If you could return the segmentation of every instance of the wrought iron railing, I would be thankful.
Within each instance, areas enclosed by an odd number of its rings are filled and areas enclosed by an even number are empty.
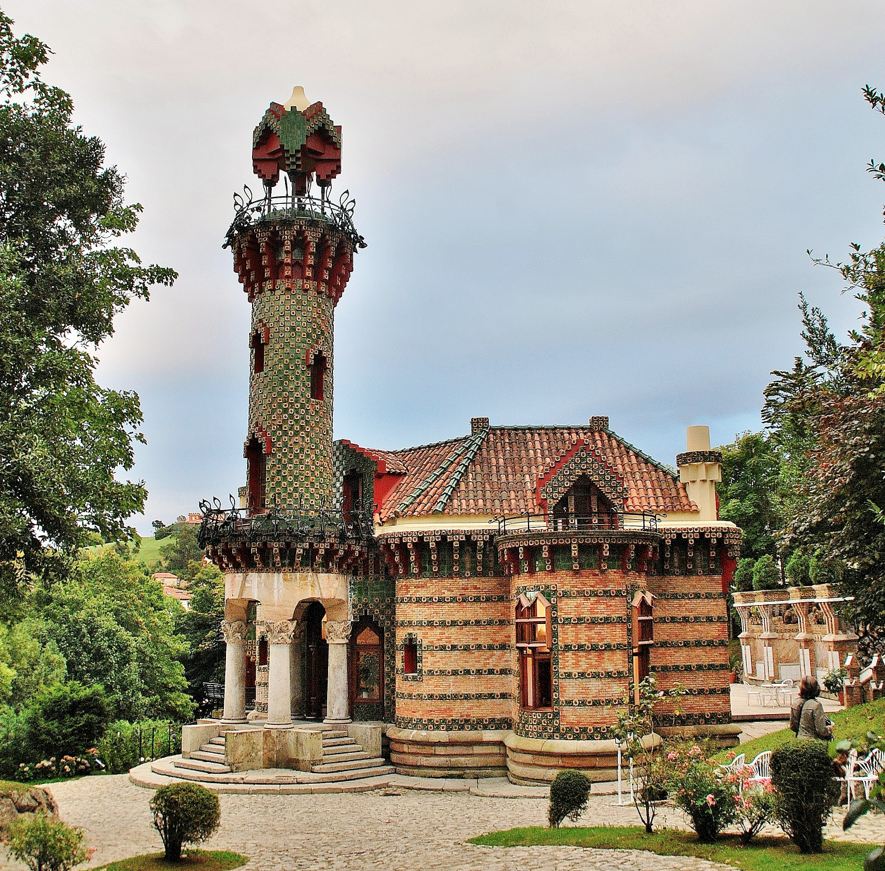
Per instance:
[[[266,188],[264,196],[256,197],[248,186],[244,186],[244,195],[233,193],[235,217],[226,234],[223,247],[229,247],[240,232],[265,219],[287,220],[307,219],[327,222],[351,239],[355,247],[366,248],[366,243],[353,224],[353,214],[356,202],[345,189],[336,204],[329,197],[330,191],[329,187],[320,187],[320,198],[311,195],[309,188],[307,194],[296,194],[294,190],[290,192],[287,185],[284,194],[272,195],[272,188]]]
[[[323,541],[335,538],[341,541],[369,542],[374,536],[373,514],[363,508],[348,510],[321,508],[317,510],[275,506],[266,510],[253,510],[237,507],[231,496],[231,508],[224,508],[216,497],[211,503],[203,499],[200,504],[202,519],[198,535],[198,546],[205,548],[209,546],[247,544],[254,542],[290,542]]]
[[[657,531],[659,523],[664,515],[647,512],[627,512],[602,510],[583,517],[572,515],[561,517],[555,517],[548,514],[533,514],[529,512],[515,516],[499,516],[492,519],[491,523],[497,524],[499,534],[511,534],[523,532],[578,531]]]

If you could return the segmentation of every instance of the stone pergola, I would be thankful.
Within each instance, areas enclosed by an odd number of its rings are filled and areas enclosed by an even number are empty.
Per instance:
[[[857,635],[842,625],[838,613],[838,606],[850,600],[840,596],[830,584],[734,593],[734,604],[741,621],[740,641],[745,682],[758,683],[808,676],[822,677],[827,673],[840,667],[848,655],[857,653]]]

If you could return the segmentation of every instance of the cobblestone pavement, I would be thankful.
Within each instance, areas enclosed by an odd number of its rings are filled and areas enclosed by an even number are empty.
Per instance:
[[[567,847],[487,848],[464,844],[465,839],[490,831],[528,825],[545,825],[547,801],[543,799],[486,798],[462,793],[436,793],[399,789],[365,793],[317,795],[221,795],[222,819],[221,828],[206,847],[238,851],[250,857],[247,871],[272,871],[276,869],[383,869],[387,871],[426,869],[457,869],[461,871],[511,871],[542,867],[555,871],[710,871],[725,867],[692,858],[662,857],[642,852],[589,850]],[[120,858],[163,849],[157,833],[151,828],[148,804],[152,791],[134,786],[125,775],[87,778],[50,785],[65,821],[85,827],[90,844],[97,848],[91,867]],[[590,825],[632,825],[638,822],[634,808],[612,806],[613,796],[595,796],[581,822]],[[885,841],[880,818],[862,821],[849,835],[851,840]],[[683,827],[680,813],[671,808],[662,808],[656,824]],[[843,835],[834,823],[827,835]]]

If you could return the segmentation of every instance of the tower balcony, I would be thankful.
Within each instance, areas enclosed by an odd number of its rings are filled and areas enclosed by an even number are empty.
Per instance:
[[[267,187],[263,196],[255,196],[249,186],[244,186],[244,195],[234,194],[235,217],[226,234],[223,247],[231,247],[240,234],[261,223],[310,223],[324,225],[337,231],[349,239],[354,248],[366,248],[366,243],[362,235],[358,233],[353,222],[353,215],[356,202],[347,189],[341,194],[337,203],[330,198],[330,188],[326,186],[320,187],[320,197],[313,196],[310,192],[299,194],[287,188],[283,194],[272,195],[272,188]]]

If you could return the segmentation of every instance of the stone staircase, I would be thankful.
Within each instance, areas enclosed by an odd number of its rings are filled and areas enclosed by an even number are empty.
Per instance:
[[[312,766],[311,771],[291,771],[291,781],[301,783],[329,783],[362,779],[393,774],[395,769],[381,757],[373,757],[344,730],[318,724],[313,726],[322,731],[322,760]],[[162,760],[153,766],[156,772],[189,780],[221,784],[231,779],[242,780],[242,774],[236,775],[225,762],[225,737],[221,735],[206,742],[188,758],[174,757],[174,772],[169,770],[168,762]]]
[[[200,746],[199,750],[191,754],[190,758],[181,758],[175,760],[175,768],[189,772],[195,772],[201,774],[222,775],[231,773],[231,769],[225,762],[225,739],[223,735],[214,738]],[[182,777],[189,779],[201,779],[198,777],[194,778],[182,773]]]
[[[320,775],[323,782],[343,780],[351,780],[393,773],[394,768],[381,757],[372,757],[355,741],[349,736],[346,730],[327,729],[322,732],[322,747],[323,753],[322,762],[313,765],[311,769],[313,774]]]

